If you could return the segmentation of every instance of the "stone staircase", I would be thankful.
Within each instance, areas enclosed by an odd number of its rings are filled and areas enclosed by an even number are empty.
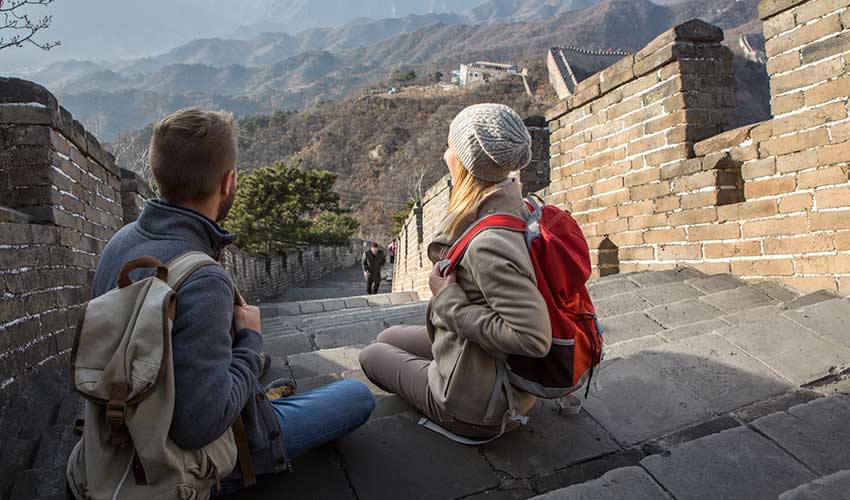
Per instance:
[[[728,275],[707,276],[687,267],[672,270],[619,275],[594,280],[589,287],[605,330],[605,361],[594,378],[583,412],[574,417],[559,416],[550,402],[542,402],[531,412],[531,424],[479,448],[460,446],[418,426],[416,412],[405,402],[370,385],[379,402],[371,420],[354,434],[296,460],[294,473],[261,478],[257,487],[238,493],[235,498],[278,498],[283,494],[300,498],[355,499],[521,499],[543,494],[541,498],[740,499],[780,498],[784,500],[847,498],[850,484],[850,379],[850,300],[827,292],[803,294],[772,282],[747,283]],[[415,294],[404,293],[362,297],[262,304],[266,350],[275,357],[269,380],[283,375],[294,376],[301,392],[345,377],[366,381],[356,359],[361,348],[391,324],[423,324],[426,305]]]

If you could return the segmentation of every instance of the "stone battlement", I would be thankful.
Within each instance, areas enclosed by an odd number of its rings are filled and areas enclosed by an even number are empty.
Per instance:
[[[696,19],[667,31],[640,50],[578,84],[573,93],[548,112],[550,136],[550,184],[539,192],[548,202],[570,211],[581,225],[590,246],[596,274],[666,269],[685,264],[709,273],[731,273],[747,279],[777,279],[804,290],[826,289],[850,294],[850,62],[850,3],[846,0],[764,0],[760,6],[766,40],[773,119],[730,131],[736,98],[731,51],[721,44],[723,31]],[[396,290],[421,289],[430,266],[426,265],[412,273],[396,267]],[[429,219],[429,205],[437,215],[447,207],[433,202],[423,204],[423,219]],[[408,252],[402,239],[400,253]]]

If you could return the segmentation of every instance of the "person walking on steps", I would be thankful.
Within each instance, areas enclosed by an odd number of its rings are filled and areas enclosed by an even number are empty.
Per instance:
[[[546,356],[552,343],[552,333],[547,306],[538,288],[533,266],[523,233],[497,228],[483,232],[472,240],[455,270],[445,277],[440,264],[452,246],[475,221],[495,213],[511,214],[527,221],[531,213],[523,201],[520,183],[509,175],[527,165],[531,158],[531,139],[523,120],[509,107],[496,104],[479,104],[464,109],[452,120],[444,159],[448,166],[454,187],[450,197],[449,210],[437,236],[427,248],[428,257],[435,265],[428,281],[434,297],[428,308],[427,326],[396,326],[383,331],[374,343],[362,350],[359,359],[366,376],[381,389],[400,395],[427,417],[419,423],[461,442],[476,444],[496,437],[516,427],[536,402],[536,396],[505,383],[499,368],[507,354],[541,358]]]
[[[395,261],[396,251],[396,243],[394,239],[389,245],[388,248],[388,252],[390,261],[390,265],[394,265]]]
[[[237,135],[233,114],[190,108],[177,111],[155,125],[150,146],[151,169],[162,197],[147,202],[138,220],[124,227],[107,243],[94,275],[93,301],[121,286],[155,274],[161,279],[174,263],[189,253],[203,257],[211,263],[187,272],[183,283],[175,284],[176,306],[168,324],[173,371],[173,411],[161,416],[171,422],[167,437],[185,452],[177,457],[201,456],[238,424],[246,438],[239,450],[239,466],[220,471],[216,463],[205,460],[193,472],[212,482],[211,490],[190,492],[181,490],[181,498],[200,498],[229,493],[251,483],[246,476],[284,472],[290,469],[290,462],[307,451],[352,432],[366,422],[374,408],[375,400],[367,385],[354,380],[342,380],[305,393],[277,399],[285,383],[275,383],[275,392],[259,383],[271,360],[263,354],[260,313],[258,307],[235,305],[237,294],[231,274],[215,262],[235,237],[219,225],[233,204],[237,187]],[[86,469],[74,461],[69,468],[74,484],[91,493],[87,498],[102,498],[98,493],[119,483],[95,484],[102,471]],[[163,469],[151,468],[145,478],[142,463],[132,468],[136,480],[122,481],[124,488],[154,488],[163,475]],[[140,261],[157,262],[159,269],[136,269],[127,275],[128,266]],[[133,365],[134,380],[156,379],[140,365]],[[155,446],[150,435],[131,436],[135,446]],[[111,498],[152,498],[141,491],[134,497],[124,490],[115,491]],[[85,463],[95,459],[88,444]],[[176,462],[171,454],[159,463]],[[100,352],[109,346],[97,345]],[[121,418],[132,419],[129,412]]]
[[[378,242],[373,242],[370,247],[364,253],[361,262],[367,286],[367,294],[377,294],[379,290],[380,284],[382,277],[382,268],[386,262],[386,257]]]

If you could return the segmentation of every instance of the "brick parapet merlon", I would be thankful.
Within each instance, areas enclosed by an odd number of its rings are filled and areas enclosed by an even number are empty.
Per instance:
[[[549,121],[555,120],[569,112],[586,104],[604,97],[619,87],[648,74],[674,61],[685,59],[732,58],[729,49],[721,45],[724,37],[722,30],[699,19],[694,19],[671,29],[660,35],[646,46],[634,54],[626,57],[604,70],[589,77],[578,84],[574,93],[547,112],[545,117]]]
[[[43,86],[26,80],[8,77],[0,77],[0,124],[37,125],[47,125],[63,135],[81,151],[93,159],[116,176],[121,175],[113,155],[102,147],[96,137],[90,132],[63,107],[59,103],[55,96]]]
[[[809,1],[810,0],[762,0],[758,6],[758,13],[760,20],[764,21],[768,19]]]

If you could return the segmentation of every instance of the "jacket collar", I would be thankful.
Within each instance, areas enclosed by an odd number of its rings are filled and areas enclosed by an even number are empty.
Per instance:
[[[137,222],[137,228],[151,237],[157,239],[175,239],[188,241],[201,250],[217,259],[222,250],[235,239],[234,235],[222,228],[214,221],[202,214],[193,210],[171,204],[161,199],[154,199],[146,202],[143,210]]]
[[[523,201],[521,184],[517,178],[510,177],[505,180],[496,184],[488,189],[479,203],[475,211],[467,215],[459,225],[455,233],[451,235],[445,233],[444,229],[452,219],[451,213],[438,227],[436,234],[429,246],[427,251],[429,259],[436,262],[444,258],[449,249],[462,234],[474,223],[484,217],[497,213],[509,213],[527,218],[527,211]]]

